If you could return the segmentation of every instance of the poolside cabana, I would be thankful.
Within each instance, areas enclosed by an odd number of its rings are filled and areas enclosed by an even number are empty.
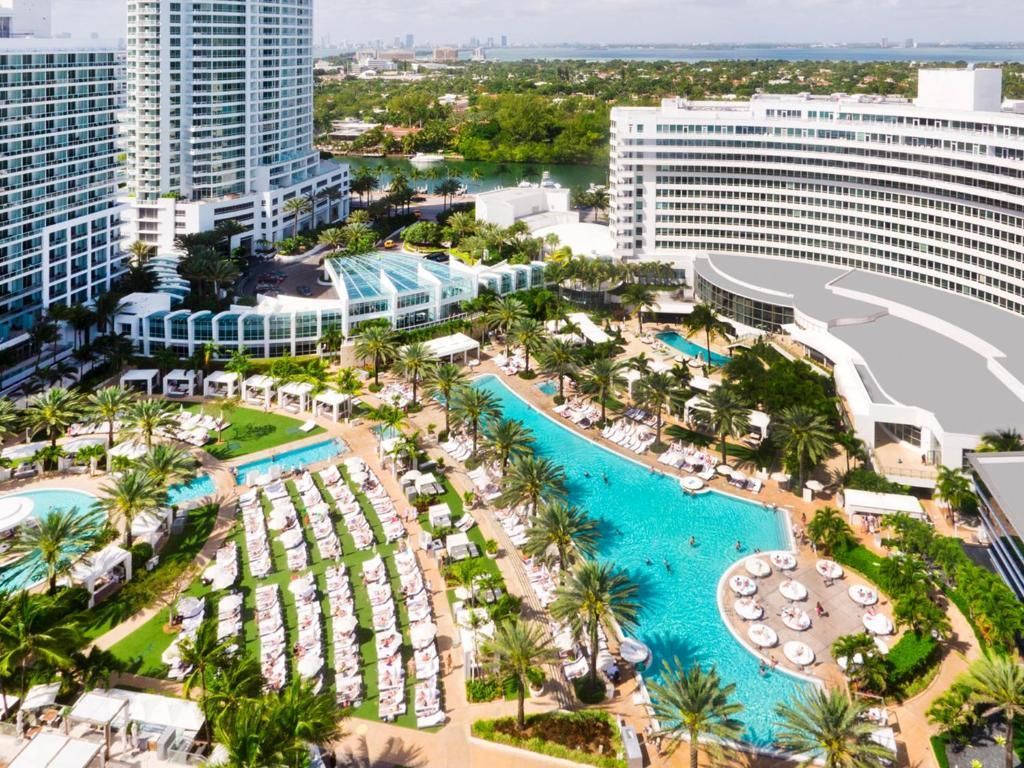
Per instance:
[[[438,338],[425,342],[424,345],[432,358],[447,360],[453,362],[455,357],[461,355],[463,363],[467,363],[469,352],[475,353],[475,359],[479,360],[480,350],[480,343],[463,333],[458,333]]]
[[[584,313],[574,313],[567,316],[567,319],[578,326],[583,337],[588,341],[595,344],[604,343],[610,341],[611,337],[599,326],[592,321],[589,316]]]
[[[131,553],[115,544],[111,544],[97,552],[84,557],[74,564],[69,575],[72,585],[83,587],[89,594],[89,604],[90,608],[117,592],[132,577],[132,558]]]
[[[466,533],[457,533],[449,535],[445,539],[445,546],[448,556],[451,560],[458,561],[466,559],[474,556],[474,547]]]
[[[52,706],[55,702],[56,698],[60,691],[61,686],[60,681],[46,684],[38,684],[29,688],[21,705],[21,711],[26,712],[37,710]]]
[[[261,404],[265,409],[269,409],[273,393],[274,381],[271,377],[263,375],[254,375],[246,378],[242,385],[242,400],[251,404]]]
[[[204,379],[203,386],[203,393],[205,397],[220,397],[233,398],[238,388],[239,377],[238,373],[225,371],[214,371]]]
[[[115,688],[100,692],[107,697],[122,699],[128,702],[128,718],[134,725],[133,730],[134,746],[158,751],[162,745],[164,749],[173,749],[178,753],[189,751],[196,736],[206,720],[196,702],[162,695],[138,692]]]
[[[328,389],[314,396],[314,415],[330,416],[334,422],[338,422],[342,410],[347,419],[351,414],[352,408],[352,396],[334,390]]]
[[[279,387],[277,391],[278,407],[295,413],[301,413],[306,411],[309,405],[309,399],[314,387],[308,382],[289,382]]]
[[[169,397],[193,397],[195,393],[197,374],[195,370],[175,369],[164,377],[163,382],[164,394]]]
[[[103,745],[98,742],[74,738],[55,732],[44,731],[38,734],[27,743],[8,765],[8,768],[91,768],[104,765]]]
[[[117,726],[124,733],[129,721],[129,703],[126,699],[108,695],[101,691],[90,691],[82,695],[75,703],[65,718],[69,726],[80,722],[94,728],[101,729],[103,733],[105,748],[105,755],[109,757],[112,729]]]
[[[880,517],[895,514],[904,514],[917,519],[927,521],[928,518],[919,500],[915,496],[901,494],[872,492],[854,489],[843,489],[843,502],[844,510],[851,520],[856,515],[868,515]]]
[[[712,389],[720,386],[720,383],[707,377],[699,375],[695,375],[690,378],[688,383],[691,389],[701,392],[706,393]]]
[[[137,460],[148,453],[148,449],[142,440],[131,439],[114,446],[109,452],[110,456],[121,457],[131,460]]]
[[[148,542],[156,552],[164,538],[169,535],[173,521],[174,513],[172,507],[164,507],[148,510],[134,518],[132,522],[132,536],[138,542]]]
[[[125,372],[120,379],[120,383],[121,387],[129,390],[140,392],[144,391],[147,395],[151,395],[159,388],[160,382],[160,371],[157,369],[133,369]]]

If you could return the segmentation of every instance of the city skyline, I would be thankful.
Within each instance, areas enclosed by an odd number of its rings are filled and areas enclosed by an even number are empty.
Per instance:
[[[565,29],[573,29],[572,43],[671,44],[784,42],[835,43],[863,41],[915,39],[948,42],[1007,41],[1006,20],[1021,15],[1020,6],[1010,0],[983,0],[970,4],[948,0],[936,4],[927,0],[742,0],[714,3],[703,0],[685,0],[682,4],[665,0],[598,0],[586,3],[527,0],[512,10],[485,5],[477,0],[458,0],[441,14],[436,9],[411,7],[395,0],[382,0],[356,18],[341,15],[329,0],[314,0],[315,17],[314,40],[329,38],[334,42],[383,39],[413,34],[418,42],[451,42],[508,35],[513,44],[566,42]],[[125,36],[125,3],[106,0],[55,0],[55,32],[115,39]],[[547,23],[539,29],[536,19],[543,17]]]

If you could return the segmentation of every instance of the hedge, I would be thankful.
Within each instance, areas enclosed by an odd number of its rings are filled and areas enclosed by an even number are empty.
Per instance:
[[[621,758],[591,754],[568,748],[556,743],[542,740],[538,738],[521,739],[498,732],[495,726],[500,723],[512,723],[513,717],[490,720],[475,721],[471,727],[472,735],[483,740],[527,750],[552,757],[604,768],[627,768],[627,762]],[[623,753],[617,725],[608,713],[592,710],[583,710],[576,712],[553,712],[528,716],[527,723],[543,718],[563,718],[605,722],[610,726],[613,739],[613,746],[617,754]]]
[[[857,571],[868,578],[876,584],[881,584],[879,571],[881,562],[884,558],[861,545],[857,545],[836,552],[834,556],[836,561]]]
[[[914,680],[927,669],[933,659],[938,647],[938,642],[929,635],[920,635],[908,632],[895,644],[886,657],[891,669],[890,685],[895,687],[904,685]]]

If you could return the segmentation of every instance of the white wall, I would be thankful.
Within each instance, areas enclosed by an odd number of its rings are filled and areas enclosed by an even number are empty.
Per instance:
[[[917,106],[926,108],[967,111],[1000,111],[1002,103],[1002,74],[1000,69],[921,69],[918,73],[919,80]]]

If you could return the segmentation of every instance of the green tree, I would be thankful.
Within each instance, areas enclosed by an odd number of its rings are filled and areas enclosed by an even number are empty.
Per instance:
[[[712,336],[716,334],[726,337],[731,333],[728,325],[719,319],[713,307],[706,303],[696,304],[691,312],[683,318],[682,325],[690,333],[702,331],[705,335],[706,340],[707,358],[706,362],[710,366],[712,355],[710,344]]]
[[[497,623],[493,637],[484,641],[482,649],[484,657],[494,664],[501,676],[514,682],[517,695],[517,725],[521,731],[525,727],[525,695],[530,671],[542,665],[554,662],[558,657],[557,651],[552,647],[546,631],[538,625],[528,622],[510,620]]]
[[[636,312],[639,334],[643,334],[643,311],[654,309],[658,306],[654,293],[646,286],[640,283],[630,283],[624,288],[620,297],[623,305],[631,312]]]
[[[334,324],[324,329],[318,343],[320,350],[329,353],[340,353],[345,341],[345,335],[339,324]]]
[[[833,554],[846,548],[852,540],[853,533],[840,511],[830,506],[826,506],[816,511],[806,528],[807,535],[815,545],[826,553]]]
[[[441,401],[445,415],[445,433],[450,432],[450,417],[453,394],[462,387],[466,385],[467,377],[459,366],[450,362],[441,362],[430,370],[425,380],[428,393]]]
[[[835,437],[824,416],[807,406],[801,405],[794,405],[784,409],[778,414],[773,427],[776,441],[785,455],[798,466],[798,487],[803,489],[806,478],[807,466],[815,467],[831,454]]]
[[[666,409],[670,408],[672,402],[680,397],[681,392],[676,379],[666,372],[657,372],[640,379],[637,384],[634,394],[634,399],[637,404],[654,413],[656,420],[656,444],[660,446],[662,433],[663,419]]]
[[[653,709],[660,728],[659,734],[670,739],[671,749],[675,749],[685,737],[689,742],[690,768],[698,768],[698,753],[702,739],[705,750],[712,760],[712,765],[724,764],[721,746],[722,741],[739,739],[743,732],[743,725],[736,717],[745,707],[734,700],[736,685],[723,683],[715,668],[706,671],[697,663],[686,669],[676,657],[671,666],[665,661],[661,681],[651,685]]]
[[[1018,659],[988,651],[972,665],[964,681],[971,690],[973,701],[984,706],[983,716],[989,718],[995,715],[1001,715],[1006,725],[1007,731],[1005,741],[1005,768],[1014,768],[1014,731],[1015,721],[1024,714],[1024,668]]]
[[[251,358],[244,350],[236,349],[231,356],[225,365],[225,370],[237,374],[240,381],[244,381],[251,367]]]
[[[580,509],[557,501],[543,503],[528,532],[527,539],[523,549],[525,553],[531,556],[543,556],[553,547],[557,553],[562,573],[567,573],[570,566],[579,559],[592,558],[596,553],[600,532],[598,524]]]
[[[125,430],[131,434],[144,440],[148,451],[152,449],[154,436],[161,431],[171,432],[175,429],[177,422],[174,412],[168,403],[162,400],[154,399],[144,399],[133,402],[123,416]]]
[[[484,321],[488,328],[498,330],[505,338],[505,356],[509,355],[512,341],[511,330],[521,321],[528,317],[525,304],[518,298],[514,296],[506,296],[495,299],[484,315]]]
[[[168,486],[194,477],[198,462],[186,451],[175,446],[167,444],[157,444],[139,460],[138,467],[149,474],[158,486]]]
[[[1005,428],[984,433],[977,448],[978,452],[1015,452],[1024,450],[1024,439],[1015,428]]]
[[[624,368],[623,364],[614,358],[600,357],[592,362],[583,372],[580,383],[580,387],[582,391],[600,403],[601,411],[601,423],[605,423],[608,399],[616,397],[625,387],[627,382],[623,372]]]
[[[803,768],[821,761],[826,768],[885,768],[893,759],[893,754],[885,747],[871,739],[876,727],[862,716],[868,704],[855,702],[843,691],[812,687],[797,695],[795,702],[777,705],[776,712],[780,720],[776,741],[784,749],[793,754],[801,756],[799,765]]]
[[[103,516],[96,510],[81,512],[75,507],[68,509],[52,508],[36,516],[36,524],[21,526],[11,546],[11,553],[34,556],[44,568],[48,586],[48,594],[52,595],[56,593],[58,578],[72,567],[76,559],[95,549],[102,537],[104,522]]]
[[[294,221],[293,230],[293,236],[297,236],[299,231],[300,218],[305,214],[311,210],[312,206],[308,198],[301,196],[296,196],[284,202],[282,208],[282,212],[287,215],[292,216]]]
[[[541,349],[546,339],[546,331],[543,323],[535,319],[527,317],[518,321],[511,329],[511,336],[515,344],[524,351],[525,363],[525,373],[530,374],[530,363],[531,355]]]
[[[183,681],[183,691],[187,699],[191,699],[191,693],[197,685],[201,688],[200,700],[204,699],[209,688],[211,676],[231,665],[229,649],[234,639],[219,639],[217,621],[212,618],[207,618],[200,625],[193,636],[184,638],[179,644],[179,648],[182,665],[190,669]]]
[[[75,624],[54,618],[50,603],[22,591],[15,596],[0,628],[0,669],[19,670],[20,679],[19,688],[21,699],[25,697],[29,684],[29,672],[31,668],[67,670],[71,668],[73,652],[81,642],[80,631]]]
[[[567,622],[576,634],[587,639],[589,662],[589,677],[592,682],[597,682],[598,628],[602,623],[616,622],[626,632],[634,627],[639,608],[638,598],[639,590],[624,572],[616,570],[612,564],[584,561],[578,565],[557,590],[555,600],[550,607],[551,615],[558,620]]]
[[[564,499],[566,495],[565,473],[561,467],[547,458],[525,455],[513,462],[502,478],[502,491],[497,503],[502,506],[516,506],[527,503],[531,516],[537,513],[541,498],[550,501],[559,501]]]
[[[884,659],[879,654],[873,638],[865,632],[841,636],[836,639],[831,646],[831,654],[834,659],[846,658],[846,675],[852,690],[863,691],[879,694],[886,692],[889,670]]]
[[[381,366],[390,362],[397,353],[396,335],[389,327],[374,324],[362,330],[356,341],[355,348],[356,355],[362,360],[371,359],[373,363],[374,384],[379,384],[379,374]]]
[[[7,434],[13,434],[17,429],[22,419],[21,414],[10,399],[4,397],[0,397],[0,438]]]
[[[728,462],[727,447],[728,438],[737,438],[745,434],[749,429],[749,410],[730,386],[720,386],[709,391],[703,398],[707,407],[695,410],[695,420],[719,439],[722,462]]]
[[[578,371],[578,356],[574,345],[566,339],[556,338],[547,341],[537,353],[538,362],[542,371],[547,375],[558,377],[558,394],[560,399],[564,400],[564,386],[566,377],[574,377]]]
[[[466,385],[453,392],[451,414],[456,423],[470,431],[472,443],[472,457],[477,455],[479,431],[487,420],[499,418],[501,411],[499,402],[493,394],[484,390],[472,386]]]
[[[952,522],[960,511],[967,504],[975,499],[970,480],[961,471],[944,466],[939,466],[936,481],[934,496],[946,505],[948,519]]]
[[[108,452],[114,445],[115,425],[135,402],[134,394],[119,386],[109,386],[101,389],[89,395],[87,403],[88,407],[87,412],[92,420],[105,424],[107,428],[107,448]]]
[[[414,342],[403,347],[399,350],[394,363],[395,372],[410,382],[412,387],[411,405],[418,405],[418,389],[421,382],[435,364],[434,358],[425,344],[420,342]]]
[[[129,549],[133,544],[132,522],[145,512],[162,506],[166,501],[166,488],[157,484],[149,472],[137,467],[122,474],[111,483],[100,487],[101,496],[98,503],[112,521],[120,521],[124,527],[125,544]]]
[[[499,419],[486,430],[484,439],[485,451],[498,462],[503,476],[510,462],[531,455],[534,441],[533,432],[520,421],[508,419]]]
[[[24,422],[27,428],[34,433],[43,432],[49,440],[51,447],[56,447],[58,438],[64,435],[70,425],[80,418],[85,410],[82,398],[78,393],[59,387],[55,387],[29,399],[28,404],[23,413]]]

